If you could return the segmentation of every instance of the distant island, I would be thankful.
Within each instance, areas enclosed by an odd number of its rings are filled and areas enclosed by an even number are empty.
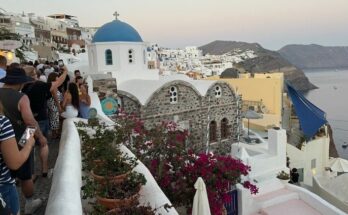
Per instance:
[[[288,61],[297,67],[303,69],[322,69],[335,68],[333,69],[340,68],[348,68],[348,47],[340,46],[322,46],[314,44],[309,45],[289,45],[285,46],[277,52]]]
[[[303,71],[295,66],[277,52],[265,49],[260,44],[256,43],[251,43],[231,41],[220,41],[218,40],[205,45],[199,47],[203,52],[203,54],[220,55],[240,50],[244,51],[251,50],[258,56],[254,58],[247,59],[234,65],[239,70],[253,73],[276,72],[283,72],[285,79],[291,83],[297,90],[304,91],[308,91],[317,87],[310,82],[303,72]]]

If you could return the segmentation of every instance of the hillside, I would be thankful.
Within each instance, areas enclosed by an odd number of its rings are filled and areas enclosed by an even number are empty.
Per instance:
[[[282,48],[278,51],[283,57],[293,64],[300,68],[305,69],[331,68],[348,68],[348,47],[328,47],[312,44],[310,45],[288,45]]]
[[[260,45],[256,43],[250,43],[230,41],[214,41],[214,42],[207,44],[203,46],[199,47],[203,52],[203,54],[221,55],[230,52],[232,52],[237,49],[246,51],[249,50],[253,50],[257,56],[257,57],[245,60],[235,65],[238,69],[253,73],[276,72],[283,72],[285,79],[291,83],[297,90],[306,91],[317,88],[308,80],[303,71],[297,68],[282,57],[279,53],[265,49]]]

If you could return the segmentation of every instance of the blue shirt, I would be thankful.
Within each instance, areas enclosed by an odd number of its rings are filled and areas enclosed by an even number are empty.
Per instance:
[[[15,134],[11,124],[8,118],[2,115],[0,115],[0,144],[4,141],[15,137]],[[0,151],[0,184],[11,184],[15,183],[15,179],[11,177],[11,174],[9,169],[3,159],[2,153]]]
[[[4,69],[0,68],[0,79],[6,76],[6,71]]]

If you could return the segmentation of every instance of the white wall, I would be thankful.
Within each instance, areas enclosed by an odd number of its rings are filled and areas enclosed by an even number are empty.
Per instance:
[[[91,73],[112,73],[112,76],[117,79],[117,83],[119,84],[122,82],[133,79],[158,80],[159,75],[156,69],[149,70],[147,66],[146,47],[144,43],[132,42],[116,42],[114,43],[105,42],[101,43],[95,43],[88,46],[89,54],[89,64],[91,68]],[[111,65],[106,65],[105,56],[105,51],[109,48],[112,52],[113,64]],[[133,62],[129,63],[129,51],[131,48],[133,51]],[[145,56],[143,55],[145,50]]]
[[[276,176],[276,174],[282,170],[287,170],[286,163],[286,131],[282,129],[279,130],[269,129],[268,134],[268,149],[265,151],[259,151],[262,152],[258,155],[252,156],[248,156],[240,158],[243,162],[251,167],[251,171],[248,176],[252,179],[255,179],[259,181],[265,176],[270,177],[270,175]],[[236,153],[238,146],[237,144],[232,144],[233,152]],[[249,150],[252,151],[253,146],[249,146]]]
[[[328,165],[329,153],[329,142],[330,140],[328,136],[324,136],[311,141],[306,143],[306,145],[300,150],[291,144],[287,144],[287,154],[290,159],[290,168],[298,168],[296,169],[303,168],[304,170],[304,180],[303,182],[305,185],[312,186],[312,181],[313,175],[322,175],[325,171],[325,167],[329,166]],[[316,161],[316,166],[315,171],[312,171],[311,162],[314,158]]]
[[[328,191],[321,185],[320,180],[317,179],[317,177],[313,177],[313,192],[320,196],[320,197],[324,199],[333,205],[342,210],[348,214],[348,202],[344,202],[332,194]]]

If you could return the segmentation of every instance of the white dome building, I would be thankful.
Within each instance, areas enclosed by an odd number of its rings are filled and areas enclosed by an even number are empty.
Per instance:
[[[137,31],[133,27],[126,23],[121,21],[116,18],[116,19],[100,27],[93,37],[92,43],[88,47],[89,66],[90,74],[111,74],[114,79],[115,77],[118,84],[128,80],[134,79],[155,80],[159,80],[159,71],[156,69],[148,69],[147,54],[147,46]]]

